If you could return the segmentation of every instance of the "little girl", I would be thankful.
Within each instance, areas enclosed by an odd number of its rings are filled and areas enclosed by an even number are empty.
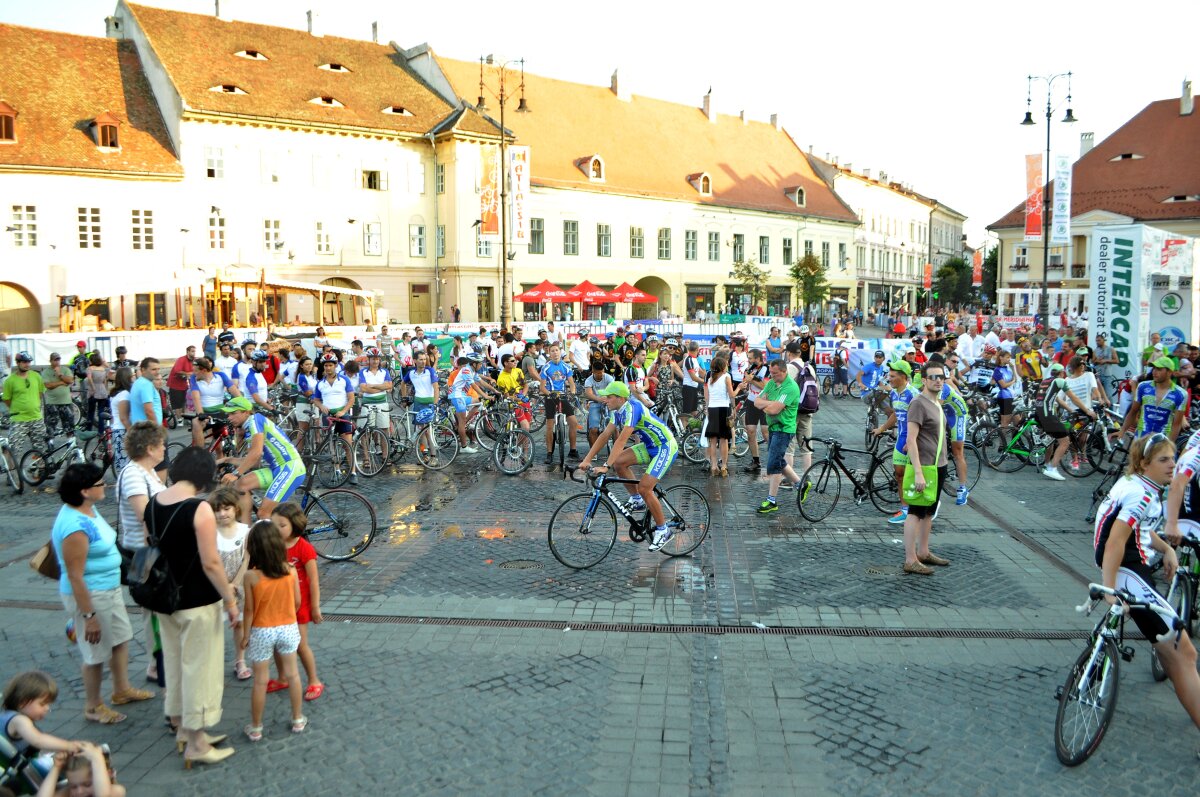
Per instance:
[[[236,519],[240,510],[240,493],[233,487],[223,487],[214,491],[208,499],[216,517],[217,529],[217,548],[223,564],[227,578],[233,586],[240,604],[244,605],[243,579],[246,571],[245,542],[250,528]],[[234,636],[236,654],[234,666],[235,677],[239,680],[246,680],[252,676],[252,671],[246,666],[244,658],[245,648],[240,643],[240,635],[235,632]]]
[[[107,749],[88,742],[82,742],[82,752],[76,754],[60,753],[55,755],[53,765],[40,786],[36,797],[125,797],[126,789],[113,781]],[[59,788],[59,775],[65,772],[66,782],[65,788]]]
[[[301,640],[295,613],[301,602],[296,570],[287,562],[287,551],[278,527],[270,520],[258,520],[250,530],[247,540],[249,567],[244,577],[245,600],[243,621],[241,625],[241,647],[246,649],[254,671],[251,710],[251,723],[243,729],[250,742],[259,742],[263,737],[262,721],[272,654],[282,659],[281,673],[288,679],[292,713],[292,733],[302,733],[308,724],[302,713],[302,697],[295,653]]]
[[[4,690],[2,708],[0,712],[0,734],[7,738],[16,750],[34,762],[34,767],[44,776],[49,770],[52,762],[50,757],[40,758],[40,754],[49,754],[57,752],[76,753],[83,749],[84,742],[67,740],[38,731],[35,723],[43,720],[49,714],[51,705],[57,698],[57,684],[48,674],[38,671],[30,671],[18,675],[11,679]]]
[[[298,504],[294,502],[287,502],[275,506],[271,518],[278,527],[287,551],[288,563],[294,567],[298,576],[301,602],[296,614],[300,632],[298,655],[307,675],[308,686],[304,693],[304,699],[309,702],[322,696],[325,687],[318,677],[315,658],[308,641],[308,623],[320,624],[323,620],[320,605],[320,589],[315,550],[305,537],[307,518]],[[289,681],[284,678],[281,658],[276,655],[276,668],[282,680],[270,680],[267,689],[269,693],[289,688]]]

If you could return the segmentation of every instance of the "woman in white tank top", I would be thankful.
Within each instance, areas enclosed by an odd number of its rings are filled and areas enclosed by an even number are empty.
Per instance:
[[[708,418],[705,436],[708,440],[707,451],[711,476],[728,476],[727,466],[728,460],[729,444],[732,437],[731,416],[731,399],[733,388],[728,371],[728,365],[724,357],[716,357],[711,361],[709,377],[704,386]]]

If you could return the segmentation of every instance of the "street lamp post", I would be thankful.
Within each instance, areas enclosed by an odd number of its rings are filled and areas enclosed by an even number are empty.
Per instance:
[[[508,287],[508,261],[516,256],[508,251],[508,204],[509,166],[507,158],[507,148],[508,132],[505,126],[506,103],[510,96],[507,88],[508,66],[515,64],[520,65],[520,76],[518,113],[529,113],[529,108],[525,99],[524,68],[524,59],[506,59],[493,54],[480,58],[480,79],[477,109],[481,111],[487,110],[485,96],[484,65],[498,66],[498,91],[492,92],[498,101],[500,109],[500,157],[501,185],[500,216],[501,246],[500,251],[501,273],[500,321],[501,327],[507,329],[510,321],[509,305],[511,292]]]
[[[1076,123],[1071,106],[1071,83],[1072,71],[1045,76],[1027,76],[1027,110],[1021,125],[1030,126],[1036,124],[1032,117],[1031,104],[1032,83],[1036,80],[1046,83],[1046,106],[1045,110],[1046,130],[1046,140],[1042,196],[1042,226],[1043,270],[1041,291],[1039,305],[1039,314],[1043,325],[1049,330],[1048,269],[1049,237],[1049,199],[1051,135],[1053,109],[1053,88],[1055,81],[1065,77],[1067,82],[1066,111],[1062,123]]]

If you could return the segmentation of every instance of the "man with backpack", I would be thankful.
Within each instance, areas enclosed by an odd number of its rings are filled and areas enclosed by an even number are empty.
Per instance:
[[[803,341],[799,338],[788,344],[786,349],[788,377],[797,383],[799,397],[796,413],[797,420],[795,434],[787,450],[785,457],[789,469],[794,465],[796,454],[801,456],[801,474],[810,467],[812,456],[811,447],[805,441],[812,436],[814,414],[819,410],[820,396],[820,388],[814,365],[804,357],[811,354],[811,348],[806,352]],[[811,484],[804,484],[805,494]],[[801,502],[807,497],[807,494],[801,496]]]

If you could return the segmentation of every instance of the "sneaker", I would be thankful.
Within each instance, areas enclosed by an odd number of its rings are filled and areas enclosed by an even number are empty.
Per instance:
[[[568,458],[572,460],[578,461],[582,459],[582,458],[578,451],[573,449],[569,453]]]
[[[646,507],[644,500],[640,495],[629,498],[623,505],[626,510],[630,512],[637,512],[644,511]]]
[[[813,486],[812,482],[810,480],[806,480],[803,486],[801,494],[800,501],[802,502],[806,501]]]
[[[1078,454],[1074,454],[1072,457],[1072,470],[1079,471],[1082,467],[1082,457]]]
[[[965,485],[960,485],[957,491],[955,503],[959,506],[967,505],[970,491]]]
[[[887,520],[891,524],[902,524],[906,521],[908,514],[907,507],[903,508]]]
[[[349,479],[349,484],[353,486],[358,486],[359,482],[357,474],[352,474]]]
[[[468,446],[460,448],[460,453],[469,454],[474,454],[478,453],[478,449],[472,446]]]
[[[761,474],[761,467],[760,463],[756,460],[751,462],[752,463],[742,469],[743,472],[749,474]]]
[[[1062,475],[1056,467],[1046,466],[1043,471],[1043,475],[1053,480],[1060,481],[1065,481],[1065,476]]]
[[[756,512],[763,515],[776,512],[780,509],[776,501],[764,500],[757,509]]]
[[[649,551],[656,552],[660,550],[665,544],[671,540],[673,536],[673,530],[669,527],[663,527],[655,530],[653,538],[649,546]]]
[[[546,465],[550,465],[553,464],[553,455],[550,453],[546,453],[543,463]]]

